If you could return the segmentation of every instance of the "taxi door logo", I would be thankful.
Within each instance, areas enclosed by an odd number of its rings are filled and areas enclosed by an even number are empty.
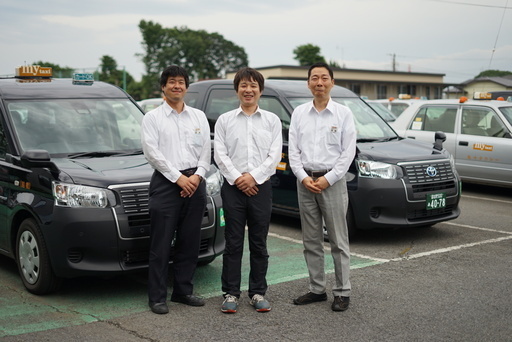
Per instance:
[[[486,151],[493,151],[493,147],[492,145],[488,145],[481,143],[477,143],[473,144],[473,150]]]

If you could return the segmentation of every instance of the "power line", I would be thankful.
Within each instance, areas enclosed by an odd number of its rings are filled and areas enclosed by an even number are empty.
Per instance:
[[[430,1],[441,2],[454,4],[461,5],[465,5],[483,7],[495,8],[506,9],[512,9],[512,7],[508,7],[508,2],[507,0],[507,5],[503,6],[490,5],[480,4],[471,3],[454,1],[444,0],[428,0]]]
[[[498,40],[500,33],[503,22],[503,20],[505,15],[505,11],[504,9],[500,24],[497,35],[493,49],[491,55],[489,63],[489,65],[488,69],[491,69],[491,65]],[[508,0],[506,1],[506,5],[508,5]]]

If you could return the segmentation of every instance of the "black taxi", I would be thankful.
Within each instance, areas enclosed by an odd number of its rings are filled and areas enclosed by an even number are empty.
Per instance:
[[[0,78],[0,253],[16,260],[23,285],[32,293],[43,294],[57,290],[63,278],[108,275],[147,268],[149,244],[148,188],[153,171],[145,159],[141,149],[140,129],[143,113],[130,96],[116,86],[94,80],[92,74],[75,74],[73,79],[56,79],[51,77],[51,69],[37,66],[24,66],[16,69],[16,76]],[[220,186],[223,178],[213,164],[207,176],[208,201],[202,224],[200,263],[209,263],[224,251],[224,228]]]

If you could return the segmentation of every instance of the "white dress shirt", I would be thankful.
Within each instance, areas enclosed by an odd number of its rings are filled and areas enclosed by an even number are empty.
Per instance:
[[[175,183],[181,175],[180,170],[198,167],[195,173],[203,178],[210,167],[211,159],[211,141],[209,124],[203,111],[185,105],[182,113],[178,113],[164,101],[163,104],[145,114],[142,123],[141,141],[145,157],[153,168],[163,174],[166,178]]]
[[[280,119],[274,113],[257,108],[255,114],[247,115],[239,108],[222,114],[218,119],[215,125],[214,148],[214,158],[221,172],[230,185],[234,185],[235,180],[248,171],[258,184],[262,184],[276,172],[276,167],[281,159],[282,149],[282,127]]]
[[[288,155],[291,169],[300,182],[308,176],[305,170],[331,170],[324,176],[331,186],[345,176],[355,155],[357,135],[352,112],[349,108],[330,99],[325,109],[319,112],[314,108],[313,101],[297,106],[292,115],[289,133],[289,148]]]

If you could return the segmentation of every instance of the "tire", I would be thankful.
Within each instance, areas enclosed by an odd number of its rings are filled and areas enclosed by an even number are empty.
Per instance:
[[[52,269],[47,250],[43,237],[38,225],[34,219],[30,218],[22,222],[18,231],[16,243],[16,261],[22,282],[28,291],[34,294],[39,295],[47,294],[56,291],[60,286],[62,280],[56,277]]]

